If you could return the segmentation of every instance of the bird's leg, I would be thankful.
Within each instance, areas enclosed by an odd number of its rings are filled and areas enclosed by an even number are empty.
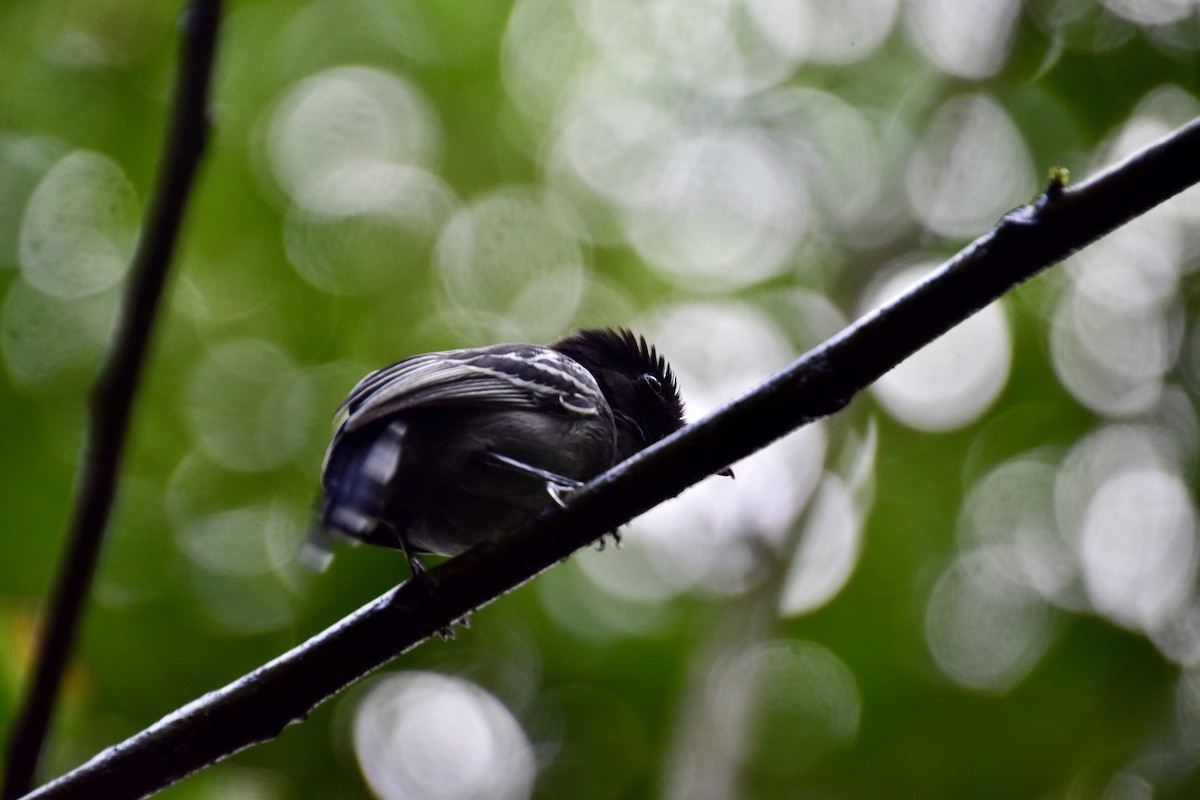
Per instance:
[[[432,580],[427,578],[428,572],[409,542],[406,536],[396,526],[385,520],[376,520],[377,525],[385,527],[394,537],[406,559],[410,570],[410,579],[426,578],[432,584]]]
[[[397,537],[399,541],[410,570],[410,579],[422,579],[428,582],[431,587],[434,583],[423,563],[412,547],[409,543],[406,536],[401,535],[397,530]]]
[[[488,451],[487,456],[500,466],[544,481],[546,485],[546,491],[555,504],[561,507],[565,507],[565,497],[571,492],[583,486],[581,481],[530,465],[505,455]]]
[[[379,524],[385,525],[394,535],[408,563],[410,571],[410,581],[415,582],[426,591],[429,596],[436,601],[437,597],[437,585],[404,534],[396,527],[381,520]],[[450,625],[438,629],[437,634],[444,640],[454,639],[454,631]],[[464,627],[469,627],[469,620],[465,616],[458,622]]]
[[[547,494],[558,507],[565,508],[567,498],[585,484],[583,482],[542,469],[498,453],[488,452],[488,457],[501,466],[545,481]],[[615,529],[604,535],[612,537],[615,547],[620,547],[622,540],[620,529]],[[598,551],[605,548],[605,540],[603,536],[597,542]]]

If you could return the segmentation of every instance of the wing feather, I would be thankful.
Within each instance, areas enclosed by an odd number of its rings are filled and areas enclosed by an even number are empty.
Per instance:
[[[391,414],[418,407],[451,405],[498,408],[553,409],[572,415],[589,416],[597,414],[603,397],[593,376],[574,360],[549,348],[533,345],[501,345],[492,347],[439,352],[412,357],[367,375],[357,384],[339,409],[349,412],[341,430],[349,431]]]

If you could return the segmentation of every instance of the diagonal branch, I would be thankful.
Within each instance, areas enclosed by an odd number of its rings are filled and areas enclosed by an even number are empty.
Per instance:
[[[207,139],[209,91],[222,0],[192,0],[183,17],[184,44],[163,165],[134,260],[112,353],[98,378],[91,397],[91,418],[67,548],[54,589],[51,610],[41,642],[32,682],[10,739],[3,798],[15,798],[27,792],[32,785],[58,690],[91,585],[112,506],[132,408],[185,208]]]
[[[521,529],[487,541],[431,571],[432,591],[425,582],[406,583],[256,671],[190,704],[29,796],[33,798],[133,798],[150,794],[245,747],[271,738],[347,685],[655,505],[803,425],[843,409],[856,394],[907,357],[1023,281],[1200,180],[1200,118],[1119,165],[1070,190],[1055,182],[1034,204],[1017,209],[910,292],[867,316],[721,409],[601,475],[572,496],[566,509],[553,507]]]

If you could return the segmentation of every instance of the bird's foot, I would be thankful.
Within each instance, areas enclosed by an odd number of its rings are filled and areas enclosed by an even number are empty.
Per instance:
[[[620,529],[614,529],[601,536],[596,542],[596,548],[598,552],[604,551],[607,546],[607,537],[611,537],[614,549],[620,549],[623,542],[623,536]]]

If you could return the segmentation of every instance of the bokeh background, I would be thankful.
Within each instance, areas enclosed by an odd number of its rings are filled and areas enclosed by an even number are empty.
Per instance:
[[[1200,5],[1190,0],[528,0],[460,3],[447,0],[234,1],[221,36],[212,143],[192,205],[138,408],[115,516],[47,760],[56,775],[204,692],[242,675],[388,589],[406,572],[399,553],[344,548],[323,575],[297,565],[333,409],[360,374],[411,353],[509,340],[548,341],[580,325],[626,325],[645,332],[675,364],[693,417],[716,407],[912,282],[1036,193],[1052,165],[1086,176],[1200,114]],[[479,613],[453,642],[432,641],[320,708],[306,723],[167,790],[165,798],[587,798],[1183,798],[1200,796],[1200,612],[1196,493],[1200,343],[1194,271],[1200,261],[1200,194],[1192,190],[1031,282],[902,365],[838,417],[795,434],[634,522],[622,549],[583,553]],[[84,427],[87,389],[106,348],[161,145],[177,47],[178,1],[5,0],[0,16],[0,723],[8,730],[62,539]]]

